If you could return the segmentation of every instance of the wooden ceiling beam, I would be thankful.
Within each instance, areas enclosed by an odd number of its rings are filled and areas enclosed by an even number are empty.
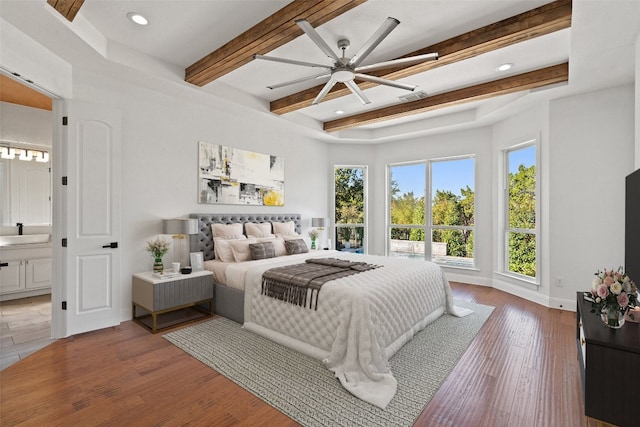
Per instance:
[[[439,53],[439,60],[426,62],[409,67],[380,70],[369,74],[391,80],[401,79],[439,67],[474,57],[495,50],[570,27],[571,23],[572,0],[558,0],[540,7],[432,45],[413,52],[402,57],[412,56],[435,52]],[[321,85],[270,102],[270,111],[276,114],[283,114],[310,106],[313,100],[322,88]],[[337,85],[324,97],[325,101],[352,94],[344,85]],[[376,86],[373,82],[358,82],[358,86],[363,90]]]
[[[490,98],[549,85],[568,81],[568,62],[557,65],[529,72],[444,93],[433,95],[427,98],[367,112],[326,122],[323,127],[325,131],[331,132],[422,113],[461,104]]]
[[[313,27],[319,26],[355,7],[365,2],[367,0],[295,0],[274,14],[270,16],[216,50],[186,68],[185,73],[185,81],[199,86],[203,86],[253,60],[253,54],[265,54],[305,33],[294,22],[298,19],[306,18]]]
[[[69,21],[73,21],[73,20],[84,2],[84,0],[47,0],[47,3],[50,5]]]

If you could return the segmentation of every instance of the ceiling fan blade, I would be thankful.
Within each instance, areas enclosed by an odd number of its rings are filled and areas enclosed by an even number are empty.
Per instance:
[[[397,18],[388,17],[382,25],[350,60],[347,65],[351,67],[355,67],[363,61],[379,44],[400,22]]]
[[[358,86],[353,80],[348,81],[344,82],[345,84],[356,97],[360,100],[363,105],[369,104],[370,102],[369,100]]]
[[[320,74],[313,76],[309,76],[289,81],[273,85],[267,86],[268,89],[275,89],[283,87],[294,84],[316,79],[320,79],[328,77],[332,76],[331,75],[330,73],[322,73],[324,74]]]
[[[266,60],[270,61],[290,64],[318,68],[325,68],[329,70],[332,67],[325,65],[294,60],[283,58],[254,54],[252,58],[257,59]]]
[[[332,78],[331,78],[316,97],[312,103],[312,105],[316,105],[320,103],[320,102],[333,87],[337,82],[337,81]]]
[[[411,91],[415,90],[417,86],[398,82],[391,80],[381,78],[358,73],[356,73],[354,78],[361,80],[375,83],[389,86],[407,90]]]
[[[335,61],[339,61],[339,59],[335,52],[334,52],[320,36],[314,28],[309,24],[307,20],[303,19],[301,19],[294,21],[307,35],[327,56]]]
[[[426,54],[403,58],[382,62],[365,66],[354,68],[356,73],[364,72],[368,72],[391,67],[406,65],[411,65],[415,63],[423,62],[431,60],[436,60],[439,58],[438,53],[430,53]]]

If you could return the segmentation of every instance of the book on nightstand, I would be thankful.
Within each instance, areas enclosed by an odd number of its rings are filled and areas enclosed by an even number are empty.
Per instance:
[[[177,277],[181,275],[181,273],[172,271],[173,270],[168,270],[166,271],[161,272],[163,273],[154,272],[151,274],[155,277],[160,279],[164,279]]]

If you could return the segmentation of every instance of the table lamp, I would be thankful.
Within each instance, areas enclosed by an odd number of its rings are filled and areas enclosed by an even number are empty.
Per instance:
[[[329,221],[328,218],[312,218],[312,224],[311,222],[312,227],[316,228],[320,231],[321,235],[321,237],[319,240],[321,244],[320,245],[322,249],[326,248],[324,231]]]
[[[179,262],[181,266],[185,266],[189,265],[189,248],[188,235],[194,234],[198,234],[198,220],[194,218],[177,218],[173,219],[163,219],[163,234],[172,234],[174,251],[173,250],[174,261]]]

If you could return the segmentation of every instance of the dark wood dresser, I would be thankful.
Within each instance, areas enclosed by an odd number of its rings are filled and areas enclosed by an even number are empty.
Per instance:
[[[626,322],[622,328],[615,330],[604,325],[599,316],[591,312],[591,303],[583,299],[583,292],[577,292],[577,344],[585,410],[586,416],[622,427],[640,425],[640,397],[637,382],[640,377],[640,323]]]

